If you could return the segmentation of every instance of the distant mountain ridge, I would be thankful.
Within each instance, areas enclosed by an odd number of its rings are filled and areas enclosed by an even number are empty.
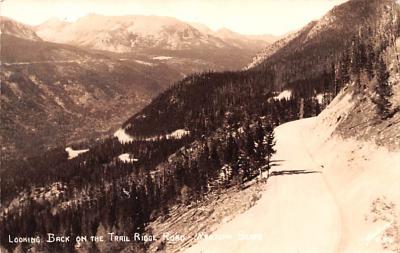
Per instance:
[[[228,42],[230,42],[234,44],[237,43],[263,43],[267,45],[272,43],[276,41],[281,38],[283,37],[281,36],[276,36],[268,34],[254,35],[246,35],[235,32],[227,28],[222,28],[218,30],[215,31],[211,29],[205,25],[198,23],[191,23],[189,24],[203,33],[208,34],[209,34],[222,39]]]
[[[91,14],[77,20],[76,22],[71,23],[53,19],[39,25],[35,29],[39,36],[46,40],[61,43],[72,44],[78,46],[123,53],[151,50],[179,50],[212,49],[237,48],[243,49],[262,46],[266,42],[258,39],[254,39],[235,33],[235,41],[233,42],[231,37],[227,40],[217,32],[210,32],[211,30],[203,25],[192,25],[171,17],[149,16],[106,16],[95,14]],[[244,40],[253,42],[251,45],[245,45]]]

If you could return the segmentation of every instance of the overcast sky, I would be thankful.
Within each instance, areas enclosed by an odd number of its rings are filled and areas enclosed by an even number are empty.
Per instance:
[[[89,13],[95,13],[107,15],[156,15],[176,17],[181,20],[186,21],[202,23],[215,30],[225,27],[243,34],[269,34],[280,35],[300,28],[309,22],[322,16],[334,6],[347,0],[4,0],[1,4],[1,15],[10,17],[24,23],[35,25],[53,17],[73,21]]]

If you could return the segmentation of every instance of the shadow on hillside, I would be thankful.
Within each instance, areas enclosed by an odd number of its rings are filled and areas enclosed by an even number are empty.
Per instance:
[[[321,171],[316,171],[298,170],[283,170],[281,171],[275,171],[271,172],[270,176],[279,176],[290,175],[307,174],[321,173]]]
[[[271,165],[269,166],[273,167],[280,166],[282,162],[286,161],[284,160],[271,160]]]

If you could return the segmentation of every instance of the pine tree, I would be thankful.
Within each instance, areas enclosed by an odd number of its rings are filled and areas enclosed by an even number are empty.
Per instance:
[[[225,153],[225,161],[228,163],[233,164],[237,163],[238,151],[238,147],[236,142],[231,133],[228,138]]]
[[[361,49],[362,45],[358,37],[354,37],[352,41],[351,52],[351,73],[356,76],[360,74],[362,64]]]
[[[265,160],[266,158],[266,170],[267,168],[268,178],[269,176],[269,172],[271,168],[271,159],[274,153],[275,155],[276,151],[274,148],[274,147],[276,144],[274,132],[274,129],[271,123],[267,124],[265,131],[264,145],[266,150],[266,155]]]
[[[214,177],[216,172],[221,168],[221,164],[219,156],[215,145],[212,145],[211,147],[210,156],[211,164],[211,168],[210,177]]]
[[[245,154],[247,153],[241,150],[239,153],[238,164],[239,171],[239,175],[241,176],[240,180],[240,184],[242,184],[245,180],[250,179],[251,175],[250,174],[250,159],[248,155]]]
[[[316,98],[312,98],[312,116],[318,116],[320,114],[321,110],[321,106],[318,99]]]
[[[375,62],[375,53],[373,47],[371,43],[368,43],[366,49],[366,61],[365,68],[369,79],[371,80],[374,76],[373,65],[374,60]]]
[[[389,74],[387,70],[387,67],[383,59],[384,58],[380,58],[377,68],[377,80],[378,82],[375,88],[376,96],[373,101],[376,105],[377,111],[381,119],[386,119],[390,117],[391,115],[391,107],[392,105],[389,99],[393,95],[392,88],[389,83],[388,80],[390,75]]]
[[[255,151],[255,156],[256,166],[259,168],[264,165],[266,153],[266,149],[264,143],[265,134],[263,126],[261,121],[259,121],[256,128],[256,132],[255,136],[256,140]]]
[[[254,140],[251,132],[248,128],[246,131],[246,152],[248,156],[252,157],[254,155],[254,151],[255,147],[254,144]]]
[[[212,169],[211,166],[212,166],[210,162],[210,151],[207,144],[203,144],[203,148],[198,159],[199,161],[199,168],[201,172],[201,174],[200,172],[202,182],[201,183],[201,184],[206,186],[210,176],[209,174]]]
[[[351,61],[349,54],[347,50],[345,50],[341,58],[341,59],[338,70],[336,87],[335,92],[335,94],[339,93],[340,89],[344,87],[344,85],[348,83],[350,80],[350,76],[349,72]]]

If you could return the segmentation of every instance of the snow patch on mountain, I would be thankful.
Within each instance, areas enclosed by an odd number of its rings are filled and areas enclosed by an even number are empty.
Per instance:
[[[149,141],[157,141],[157,140],[162,138],[169,139],[181,139],[185,137],[186,136],[190,135],[190,131],[183,129],[178,129],[171,133],[167,134],[163,136],[157,136],[149,137],[144,140]]]
[[[324,98],[324,94],[318,94],[317,93],[316,98],[319,104],[323,104]]]
[[[127,153],[123,153],[125,154],[122,154],[118,156],[119,160],[121,160],[122,162],[131,163],[136,162],[139,160],[137,159],[132,157],[132,154]]]
[[[119,141],[120,143],[125,144],[123,143],[128,143],[134,141],[134,138],[128,134],[126,132],[124,129],[121,128],[119,129],[114,133],[114,137],[116,137]]]
[[[65,150],[68,154],[68,159],[72,159],[77,157],[81,154],[85,153],[89,151],[89,149],[77,150],[72,149],[71,147],[67,147]]]
[[[190,131],[183,129],[178,129],[176,130],[163,136],[155,136],[144,138],[145,141],[156,141],[162,138],[169,139],[181,139],[185,137],[186,136],[190,135]],[[114,137],[118,138],[119,142],[123,144],[126,143],[134,141],[136,138],[128,134],[123,128],[119,129],[114,133]]]
[[[166,136],[167,139],[180,139],[190,134],[190,131],[183,129],[178,129],[171,133]]]
[[[162,61],[165,60],[169,60],[173,58],[174,57],[166,56],[158,56],[151,58],[154,60],[158,60]]]
[[[150,66],[154,66],[154,64],[149,62],[139,60],[135,60],[135,62],[143,65]]]
[[[290,90],[286,90],[282,91],[282,92],[273,98],[276,100],[282,100],[284,99],[289,100],[292,96],[292,91]]]

